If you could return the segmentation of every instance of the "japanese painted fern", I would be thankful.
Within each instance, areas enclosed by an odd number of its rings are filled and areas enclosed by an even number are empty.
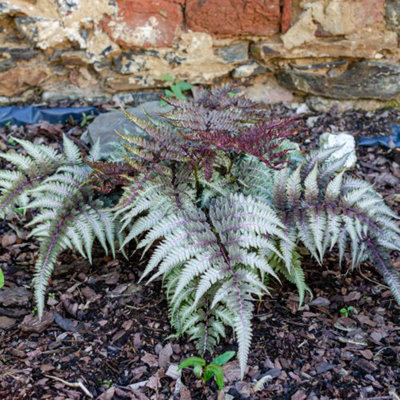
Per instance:
[[[319,150],[300,160],[294,145],[288,139],[293,120],[269,121],[265,109],[241,96],[230,97],[230,87],[198,92],[191,101],[167,100],[174,110],[160,119],[141,120],[127,113],[126,117],[143,129],[140,135],[119,133],[122,142],[120,151],[113,155],[113,163],[100,161],[97,147],[86,161],[82,159],[76,147],[68,139],[64,139],[64,154],[59,154],[49,148],[20,141],[28,156],[5,154],[1,156],[17,167],[17,171],[0,171],[0,212],[3,216],[19,207],[37,212],[30,224],[41,245],[36,267],[35,289],[40,315],[43,310],[45,289],[58,255],[63,249],[74,248],[90,260],[94,238],[114,254],[114,242],[117,238],[122,250],[131,242],[149,259],[141,279],[149,282],[161,278],[169,301],[171,322],[178,335],[187,334],[196,342],[200,353],[211,351],[229,332],[233,332],[239,345],[238,356],[243,375],[246,366],[252,335],[251,323],[255,299],[268,292],[270,280],[286,279],[298,287],[300,305],[309,291],[301,265],[300,247],[305,247],[320,264],[325,254],[337,246],[341,262],[347,250],[351,250],[351,268],[370,257],[400,304],[400,282],[398,270],[390,263],[390,251],[399,251],[400,239],[397,217],[368,183],[346,176],[344,169],[345,158],[332,162],[331,155],[338,149]],[[110,194],[115,186],[123,186],[123,192],[116,207],[107,209],[97,192]]]

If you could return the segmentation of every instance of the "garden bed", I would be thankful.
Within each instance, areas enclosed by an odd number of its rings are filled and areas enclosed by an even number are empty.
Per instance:
[[[171,339],[167,305],[159,281],[146,287],[137,284],[143,265],[139,255],[132,256],[129,263],[120,256],[115,260],[105,256],[102,249],[96,250],[93,265],[73,254],[63,254],[50,282],[47,311],[43,327],[32,323],[34,311],[30,288],[37,245],[25,239],[24,219],[0,223],[0,266],[6,275],[6,286],[0,293],[0,322],[5,329],[0,329],[0,399],[83,399],[85,388],[95,398],[120,399],[217,399],[216,384],[204,385],[186,370],[180,379],[171,366],[196,353],[194,346],[184,339]],[[304,262],[307,280],[314,293],[314,299],[298,310],[296,289],[285,283],[283,288],[272,282],[271,297],[265,297],[256,304],[253,343],[245,379],[241,383],[237,364],[234,360],[226,366],[226,392],[234,399],[324,399],[395,398],[400,395],[400,309],[380,277],[366,264],[345,276],[338,264],[336,255],[331,253],[322,267],[312,260]],[[304,149],[315,147],[320,133],[328,131],[349,131],[357,137],[391,134],[390,124],[399,122],[400,112],[393,110],[383,110],[372,113],[354,112],[303,115],[299,130],[294,138]],[[375,147],[358,149],[358,167],[353,174],[372,183],[393,209],[398,211],[400,202],[400,169],[398,151]],[[46,143],[59,147],[62,131],[78,140],[85,127],[69,123],[57,126],[0,127],[0,148],[3,152],[15,147],[9,136],[38,140],[41,136]],[[219,346],[218,351],[237,350],[233,340],[227,340]],[[274,107],[272,113],[281,117],[293,112],[285,107]],[[394,263],[399,266],[400,258],[394,254]]]

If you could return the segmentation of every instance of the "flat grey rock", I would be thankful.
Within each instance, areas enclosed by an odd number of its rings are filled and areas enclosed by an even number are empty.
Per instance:
[[[101,114],[95,118],[88,128],[87,140],[93,145],[99,138],[101,147],[103,155],[113,150],[114,144],[119,142],[121,140],[116,133],[116,131],[123,133],[130,133],[140,135],[144,133],[138,126],[126,119],[122,111],[111,111],[106,113]],[[154,118],[163,118],[161,114],[171,111],[172,107],[168,105],[164,106],[161,106],[159,101],[151,101],[142,104],[136,107],[127,109],[128,112],[142,119],[146,119],[146,114]]]
[[[307,93],[337,99],[369,99],[386,100],[395,99],[400,93],[400,68],[398,65],[389,63],[372,61],[364,61],[351,64],[349,68],[342,73],[335,76],[330,76],[324,72],[322,73],[304,71],[300,71],[288,68],[277,75],[277,79],[280,84],[289,90]]]

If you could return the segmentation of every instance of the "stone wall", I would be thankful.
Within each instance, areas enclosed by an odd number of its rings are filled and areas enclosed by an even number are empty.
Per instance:
[[[20,101],[42,101],[61,98],[85,98],[89,100],[106,96],[165,86],[162,76],[166,74],[197,84],[210,84],[228,80],[237,80],[244,84],[252,96],[267,102],[293,100],[294,96],[316,96],[341,100],[371,99],[381,101],[400,98],[399,36],[400,32],[400,0],[149,0],[0,0],[0,103]]]

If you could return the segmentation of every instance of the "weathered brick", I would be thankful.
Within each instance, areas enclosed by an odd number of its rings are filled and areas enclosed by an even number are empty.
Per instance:
[[[279,32],[280,28],[280,11],[279,0],[187,0],[186,4],[185,13],[188,28],[194,31],[202,31],[217,35],[227,36],[232,35],[252,35],[261,36],[274,34]]]
[[[180,4],[183,0],[116,0],[118,10],[116,16],[106,16],[102,21],[101,26],[116,43],[125,47],[165,47],[171,45],[178,27],[183,23],[183,16],[182,9]]]
[[[284,33],[290,28],[292,20],[292,0],[284,0],[283,4],[281,22],[281,29],[282,33]]]

